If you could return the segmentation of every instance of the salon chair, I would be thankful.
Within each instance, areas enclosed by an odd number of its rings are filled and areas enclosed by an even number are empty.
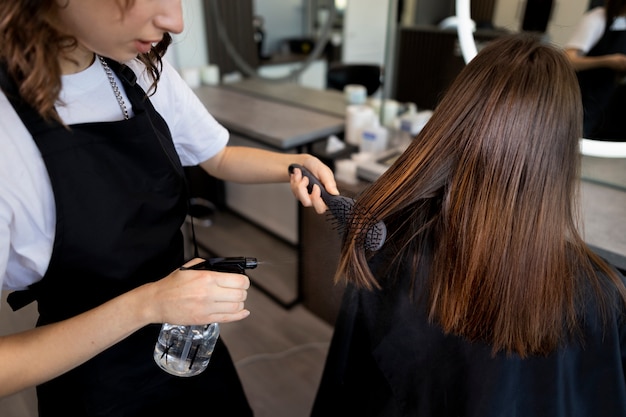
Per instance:
[[[372,96],[380,87],[382,83],[382,70],[380,65],[374,64],[333,64],[328,68],[326,80],[327,82],[327,88],[343,91],[345,86],[351,84],[357,84],[362,85],[366,88],[368,96]]]

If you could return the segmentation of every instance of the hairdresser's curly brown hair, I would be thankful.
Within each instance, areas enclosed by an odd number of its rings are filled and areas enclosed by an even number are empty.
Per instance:
[[[55,109],[55,104],[61,88],[61,71],[58,58],[62,53],[77,46],[76,39],[63,31],[56,22],[60,6],[56,0],[12,0],[0,2],[0,66],[4,67],[8,75],[18,86],[20,96],[46,120],[55,120],[60,121]],[[140,54],[136,57],[145,64],[153,80],[150,92],[155,92],[162,67],[162,58],[172,40],[170,35],[166,33],[162,40],[151,48],[150,53]],[[127,10],[135,0],[116,0],[121,10]]]

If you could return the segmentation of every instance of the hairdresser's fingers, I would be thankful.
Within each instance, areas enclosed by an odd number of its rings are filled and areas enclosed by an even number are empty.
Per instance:
[[[339,191],[335,180],[333,171],[331,170],[329,166],[323,163],[317,158],[310,158],[305,161],[303,165],[313,176],[319,180],[329,194],[338,195]]]
[[[163,322],[197,324],[213,322],[234,321],[247,317],[248,313],[242,313],[250,284],[249,278],[245,275],[204,270],[182,270],[178,269],[164,279],[158,280],[144,287],[149,295],[146,299],[155,300],[150,305],[153,310],[148,313],[154,316],[153,322]],[[214,318],[213,314],[229,314],[233,316]],[[190,262],[186,265],[193,265],[195,262]]]
[[[193,258],[185,263],[183,266],[185,268],[189,268],[200,263],[204,262],[205,260],[201,258]]]
[[[250,282],[249,278],[245,275],[241,274],[220,272],[211,271],[214,275],[215,282],[217,286],[221,288],[228,289],[247,290],[250,286]]]
[[[219,292],[215,297],[215,302],[226,303],[230,303],[234,302],[241,303],[245,302],[247,299],[247,289],[231,288],[222,288]]]
[[[328,193],[334,195],[339,195],[340,193],[337,186],[333,171],[329,167],[325,165],[321,164],[321,167],[315,175],[321,182]]]
[[[307,177],[303,176],[301,171],[299,168],[295,168],[290,175],[290,184],[292,191],[295,196],[301,203],[305,207],[309,207],[313,204],[307,188],[309,184],[309,180]]]
[[[309,195],[312,203],[313,208],[315,209],[316,213],[321,214],[325,212],[328,208],[326,204],[321,197],[321,191],[318,185],[314,185],[311,194]]]
[[[290,181],[292,190],[304,207],[313,207],[318,214],[322,214],[328,209],[321,196],[322,192],[320,187],[316,184],[311,187],[311,191],[309,194],[309,178],[302,175],[301,169],[295,168],[292,173]],[[330,171],[325,165],[321,164],[320,165]],[[334,177],[332,180],[332,184],[336,187],[334,181]],[[332,177],[332,171],[331,173],[331,179]]]
[[[216,313],[211,315],[210,321],[220,323],[226,323],[238,321],[246,318],[250,315],[250,311],[245,309],[238,309],[238,304],[232,309],[237,311],[234,313]]]

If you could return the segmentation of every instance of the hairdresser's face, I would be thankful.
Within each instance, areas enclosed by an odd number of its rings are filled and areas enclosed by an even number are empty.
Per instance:
[[[126,61],[132,59],[139,53],[149,52],[151,44],[161,40],[165,32],[180,33],[183,29],[182,9],[181,0],[134,0],[129,8],[123,9],[118,0],[57,0],[60,6],[59,15],[62,27],[69,31],[78,41],[81,47],[93,52],[106,56],[119,61]]]

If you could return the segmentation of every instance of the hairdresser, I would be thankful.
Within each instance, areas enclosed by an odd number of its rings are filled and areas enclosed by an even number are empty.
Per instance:
[[[171,35],[184,29],[180,0],[13,0],[0,2],[0,219],[0,282],[15,310],[36,299],[40,315],[36,329],[0,337],[0,397],[36,384],[40,417],[206,415],[250,416],[252,412],[227,349],[220,337],[207,371],[193,378],[177,378],[161,370],[151,357],[161,322],[197,324],[238,321],[250,315],[245,303],[249,281],[246,275],[178,269],[184,263],[181,226],[188,210],[183,166],[200,165],[207,173],[224,180],[248,183],[289,182],[288,165],[296,161],[316,174],[331,192],[337,193],[331,170],[309,154],[283,154],[242,147],[227,147],[228,132],[217,123],[164,57]],[[293,174],[292,187],[302,203],[322,213],[326,208],[318,193],[306,194],[306,181]]]

